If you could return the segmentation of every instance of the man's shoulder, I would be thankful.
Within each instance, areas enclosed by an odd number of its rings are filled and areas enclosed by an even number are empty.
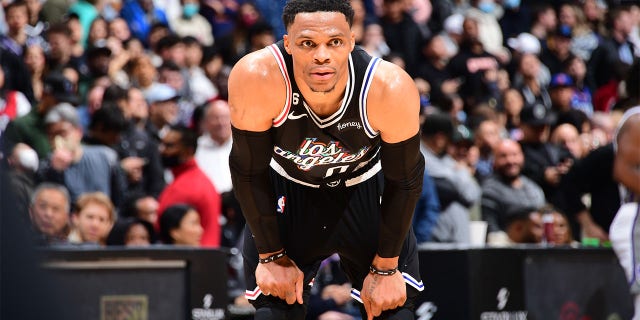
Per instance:
[[[268,47],[252,52],[242,57],[234,66],[232,70],[232,74],[236,74],[240,73],[244,77],[267,78],[273,74],[271,72],[278,71],[279,67],[275,58]],[[243,80],[252,80],[250,79],[244,78]]]

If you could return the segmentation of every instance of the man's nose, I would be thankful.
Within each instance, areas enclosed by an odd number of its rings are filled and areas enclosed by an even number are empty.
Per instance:
[[[329,51],[326,45],[322,44],[318,45],[315,51],[314,56],[314,60],[319,64],[325,64],[329,62],[330,60],[330,56]]]

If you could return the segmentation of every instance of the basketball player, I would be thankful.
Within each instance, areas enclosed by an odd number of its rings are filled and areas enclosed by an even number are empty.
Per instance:
[[[640,105],[626,111],[620,121],[614,140],[614,146],[616,153],[614,163],[614,178],[621,183],[621,199],[622,205],[619,209],[610,227],[609,236],[613,248],[616,253],[629,281],[631,294],[634,298],[635,311],[634,320],[640,320],[640,208],[639,204],[640,186]]]
[[[292,0],[284,7],[283,18],[287,31],[283,41],[246,56],[236,64],[229,78],[229,93],[233,131],[233,144],[230,160],[234,188],[249,226],[245,231],[244,256],[247,286],[246,296],[256,308],[255,319],[303,319],[310,286],[321,261],[334,253],[339,253],[342,266],[353,286],[352,297],[362,302],[361,313],[368,318],[413,319],[413,301],[424,286],[420,280],[415,238],[410,229],[413,211],[421,190],[424,162],[419,150],[419,95],[410,77],[397,66],[370,56],[356,46],[351,28],[353,10],[347,0]]]

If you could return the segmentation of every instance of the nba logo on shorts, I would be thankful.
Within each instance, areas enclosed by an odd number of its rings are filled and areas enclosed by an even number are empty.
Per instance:
[[[284,196],[282,196],[278,199],[277,204],[277,212],[280,213],[284,213],[286,197]]]

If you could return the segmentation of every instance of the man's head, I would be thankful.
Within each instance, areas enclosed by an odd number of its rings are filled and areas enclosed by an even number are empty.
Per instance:
[[[69,194],[66,188],[60,185],[49,183],[41,183],[35,190],[32,195],[30,208],[29,211],[32,222],[37,231],[49,237],[58,238],[66,238],[69,230],[69,223],[70,201]]]
[[[519,177],[524,163],[524,156],[520,145],[515,141],[508,139],[504,139],[497,144],[494,154],[494,170],[499,176],[509,181],[512,181]]]
[[[514,243],[541,243],[544,233],[544,226],[541,214],[536,208],[519,208],[518,209],[507,213],[506,230],[508,236]]]
[[[94,139],[107,146],[114,146],[120,142],[121,134],[126,130],[127,124],[126,120],[120,108],[111,102],[105,105],[94,113],[89,126],[89,135]]]
[[[48,74],[43,81],[42,97],[38,106],[40,112],[44,114],[53,106],[59,103],[65,102],[70,104],[77,105],[79,101],[76,95],[74,84],[60,72],[53,72]]]
[[[562,73],[557,74],[553,75],[549,84],[549,92],[553,108],[561,112],[568,112],[571,108],[571,101],[573,97],[575,90],[574,83],[572,79],[568,74]]]
[[[128,90],[127,99],[127,104],[130,111],[130,115],[133,120],[137,122],[148,118],[149,114],[148,105],[143,93],[140,89],[133,87]]]
[[[179,109],[177,101],[180,97],[174,88],[166,84],[157,84],[145,93],[146,99],[149,105],[149,116],[152,123],[160,129],[166,125],[174,124],[177,121]]]
[[[582,158],[585,153],[584,145],[582,141],[579,133],[575,126],[571,124],[565,123],[556,127],[552,132],[550,141],[556,145],[563,146],[570,151],[573,156],[577,159]]]
[[[83,135],[79,117],[76,109],[68,103],[62,103],[53,107],[46,115],[44,120],[49,141],[51,145],[54,149],[61,148],[74,152],[79,148]]]
[[[181,125],[171,126],[170,130],[163,136],[159,147],[162,163],[167,168],[173,168],[181,165],[190,160],[194,157],[197,147],[197,134],[193,131]]]
[[[542,104],[537,104],[532,106],[526,106],[522,109],[520,114],[521,128],[523,135],[522,139],[524,142],[537,143],[544,143],[548,141],[549,137],[550,125],[555,122],[553,114]]]
[[[116,219],[116,213],[115,208],[108,196],[100,192],[94,192],[92,193],[86,193],[80,196],[76,202],[77,211],[72,214],[72,221],[77,232],[82,242],[97,243],[104,244],[109,233]]]
[[[496,147],[500,141],[500,128],[497,122],[488,119],[481,122],[478,126],[474,133],[475,139],[475,144],[479,149],[480,153],[485,156],[491,154]]]
[[[9,29],[9,34],[12,35],[17,34],[23,31],[24,27],[27,25],[29,16],[28,11],[28,5],[23,1],[19,0],[8,4],[5,8],[6,22]]]
[[[425,142],[433,152],[439,155],[444,155],[446,152],[448,147],[452,140],[454,132],[454,127],[452,119],[448,114],[437,112],[426,116],[421,128],[421,133]]]
[[[55,62],[63,64],[67,62],[71,55],[73,46],[72,47],[71,31],[65,23],[51,25],[47,31],[47,40],[49,44],[49,57]]]
[[[226,142],[231,136],[230,108],[227,102],[223,100],[216,100],[209,103],[206,107],[203,122],[203,128],[210,136],[213,140],[220,144]]]
[[[294,75],[303,91],[309,90],[315,93],[331,93],[340,83],[346,83],[348,75],[348,58],[355,45],[354,35],[351,28],[354,13],[348,1],[340,0],[321,1],[309,0],[289,1],[284,9],[283,20],[287,30],[284,40],[285,50],[293,57]]]

